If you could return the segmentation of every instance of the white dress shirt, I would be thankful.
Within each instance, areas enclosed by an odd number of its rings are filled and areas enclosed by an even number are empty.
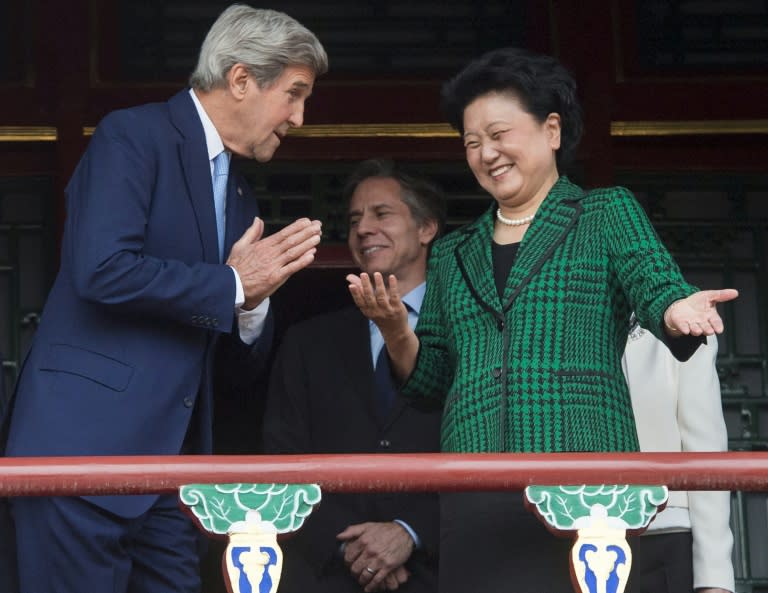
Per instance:
[[[234,305],[238,323],[240,339],[247,344],[252,344],[261,334],[265,324],[270,302],[269,296],[265,299],[255,308],[251,310],[241,309],[245,301],[244,291],[241,280],[236,270],[230,266],[234,274],[236,283],[236,296]],[[213,161],[225,148],[220,136],[192,88],[189,91],[203,126],[210,165],[210,173],[213,182]]]

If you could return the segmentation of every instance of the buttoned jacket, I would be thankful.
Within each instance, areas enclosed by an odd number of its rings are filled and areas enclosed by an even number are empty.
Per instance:
[[[236,330],[235,305],[236,284],[233,271],[219,261],[210,167],[203,127],[187,89],[167,101],[111,113],[99,124],[66,189],[67,217],[62,241],[60,269],[46,303],[40,325],[19,378],[6,453],[14,456],[179,454],[186,435],[192,435],[191,452],[210,453],[212,416],[211,362],[218,334]],[[256,199],[234,171],[228,182],[226,247],[242,234],[258,212]],[[90,497],[95,503],[121,516],[137,516],[149,508],[158,495]]]
[[[642,209],[629,191],[618,186],[585,192],[562,176],[548,193],[524,237],[500,299],[494,280],[491,253],[495,205],[477,220],[437,241],[429,260],[426,295],[416,332],[421,342],[416,365],[402,392],[411,397],[429,397],[445,400],[440,442],[444,452],[632,451],[638,448],[630,399],[620,364],[633,307],[643,325],[660,334],[663,312],[674,301],[697,290],[685,282],[675,262],[664,247]]]

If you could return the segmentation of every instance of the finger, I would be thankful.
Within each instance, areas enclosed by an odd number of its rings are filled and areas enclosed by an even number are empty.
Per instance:
[[[361,284],[360,278],[357,275],[353,274],[348,274],[346,277],[347,282],[351,285],[354,285],[360,288]]]
[[[709,336],[714,334],[715,330],[711,323],[708,319],[697,322],[697,324],[701,330],[702,335]]]
[[[362,547],[354,545],[354,542],[347,542],[344,552],[344,562],[350,567],[357,561],[363,550]]]
[[[724,331],[724,325],[722,320],[719,315],[709,320],[709,321],[715,333],[719,334]]]
[[[365,303],[364,298],[362,292],[362,287],[358,285],[354,284],[349,284],[348,287],[350,293],[356,306],[361,310],[365,308]]]
[[[249,244],[260,240],[262,236],[264,228],[264,221],[258,217],[255,217],[252,223],[235,243],[235,245],[240,244]]]
[[[388,290],[390,303],[395,307],[398,307],[400,304],[400,297],[398,283],[396,276],[392,273],[388,278]]]
[[[362,292],[362,296],[367,306],[375,306],[376,302],[374,294],[374,288],[370,277],[367,273],[363,272],[360,276]]]
[[[707,290],[708,295],[709,300],[714,303],[722,302],[726,302],[734,299],[738,297],[739,293],[736,289],[721,289],[719,290],[708,291]]]
[[[359,584],[365,587],[373,578],[376,573],[376,569],[366,564],[362,558],[358,558],[350,568],[351,572],[357,577]]]
[[[391,591],[398,590],[400,583],[394,573],[390,573],[385,580],[385,583],[387,590]]]
[[[316,220],[312,221],[306,218],[298,220],[283,228],[269,237],[276,243],[282,243],[286,242],[291,243],[304,240],[310,236],[315,235],[320,235],[322,231],[322,223]]]
[[[285,265],[295,260],[299,259],[308,252],[316,248],[320,241],[320,235],[311,235],[302,242],[288,248],[286,243],[277,248],[279,249],[285,246],[286,248],[277,256],[276,260],[279,265]]]
[[[280,280],[279,284],[282,285],[290,276],[309,265],[315,260],[316,248],[312,248],[299,258],[285,264],[278,272],[278,277]]]
[[[395,573],[397,580],[400,585],[404,584],[408,579],[410,575],[409,571],[404,566],[400,566]]]
[[[366,593],[370,593],[378,589],[384,581],[389,573],[389,572],[383,569],[380,569],[373,575],[371,580],[365,588]]]
[[[375,294],[377,303],[382,306],[388,305],[388,293],[384,283],[384,278],[380,272],[375,272],[373,277],[374,281]]]
[[[349,540],[354,539],[360,536],[364,531],[364,527],[361,525],[351,525],[346,527],[343,531],[336,535],[337,539],[344,540]]]
[[[321,234],[320,227],[312,224],[291,233],[286,233],[284,229],[262,240],[260,248],[267,252],[268,257],[279,258],[281,262],[290,259],[285,256],[293,252],[294,258],[299,251],[306,250],[306,246],[312,246],[316,245],[320,242]]]

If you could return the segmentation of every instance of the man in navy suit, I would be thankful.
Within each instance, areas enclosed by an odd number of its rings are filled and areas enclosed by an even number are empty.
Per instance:
[[[417,410],[398,394],[387,370],[383,339],[376,327],[354,306],[299,323],[288,330],[273,365],[264,424],[265,450],[271,453],[372,453],[437,452],[439,448],[440,409]],[[436,493],[377,494],[324,494],[320,505],[297,534],[283,543],[284,560],[280,591],[284,593],[359,593],[394,589],[406,593],[437,593],[438,502]],[[372,160],[361,163],[351,175],[344,192],[348,202],[349,246],[352,258],[364,273],[394,274],[409,309],[409,323],[416,324],[425,289],[427,258],[432,243],[445,223],[443,195],[432,184],[403,172],[388,161]]]
[[[211,359],[218,335],[232,333],[253,349],[254,358],[264,354],[272,337],[268,298],[290,275],[311,263],[320,237],[320,222],[301,219],[265,239],[254,196],[229,165],[231,154],[268,162],[290,128],[302,126],[304,106],[317,76],[327,71],[327,55],[314,34],[285,14],[235,4],[223,12],[207,34],[190,86],[166,102],[113,112],[100,123],[66,190],[67,215],[61,250],[61,267],[42,314],[42,321],[19,378],[6,452],[10,456],[85,455],[138,455],[211,452]],[[173,496],[141,495],[135,496],[32,497],[13,500],[21,591],[31,593],[64,592],[199,592],[198,535]]]

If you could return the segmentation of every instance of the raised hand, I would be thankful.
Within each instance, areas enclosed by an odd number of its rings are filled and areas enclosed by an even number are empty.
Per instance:
[[[706,290],[697,292],[684,299],[676,301],[668,307],[664,314],[664,323],[667,331],[671,336],[690,335],[698,336],[703,335],[712,335],[716,333],[722,333],[724,326],[716,308],[717,303],[729,301],[738,297],[738,291],[734,289],[722,289],[720,290]]]
[[[409,325],[407,309],[400,299],[397,280],[393,274],[389,276],[389,287],[385,286],[383,276],[378,272],[374,272],[372,284],[369,274],[363,273],[358,276],[351,274],[346,277],[353,300],[363,314],[375,323],[379,329],[385,342],[389,356],[391,369],[399,381],[403,381],[410,375],[414,368],[419,348],[418,338]]]
[[[358,276],[350,273],[346,278],[349,283],[349,289],[355,303],[364,315],[375,323],[379,328],[386,341],[387,335],[406,331],[408,324],[408,318],[407,309],[400,299],[397,280],[393,274],[388,277],[389,287],[385,286],[384,279],[381,273],[375,272],[372,279],[367,273],[363,272]]]
[[[297,220],[271,236],[263,238],[264,222],[258,216],[253,223],[233,246],[226,263],[235,269],[241,280],[245,295],[244,309],[251,309],[257,306],[266,298],[274,293],[291,275],[312,263],[321,237],[321,223],[304,218]]]

